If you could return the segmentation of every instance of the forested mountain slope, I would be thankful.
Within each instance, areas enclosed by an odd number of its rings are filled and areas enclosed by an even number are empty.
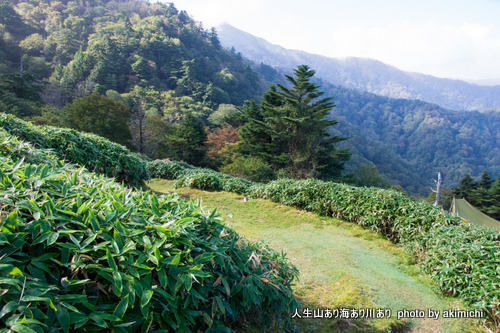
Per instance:
[[[345,141],[347,146],[352,145],[354,153],[375,163],[381,172],[385,174],[393,184],[399,184],[411,192],[428,193],[438,172],[444,175],[448,188],[460,180],[467,172],[476,178],[486,169],[491,174],[496,176],[500,171],[500,112],[492,110],[488,111],[457,112],[444,109],[437,105],[414,100],[388,98],[365,92],[360,92],[324,83],[323,88],[328,96],[335,96],[336,106],[330,114],[331,118],[339,120],[342,125],[332,129],[332,133],[352,137],[352,139]],[[356,158],[351,163],[356,163]]]
[[[316,69],[318,77],[334,84],[395,98],[418,99],[437,104],[444,108],[456,110],[478,110],[495,107],[500,107],[500,86],[481,86],[457,80],[438,78],[424,74],[405,72],[376,60],[354,57],[338,59],[312,54],[302,51],[286,49],[240,30],[228,24],[223,24],[218,29],[220,41],[225,48],[233,48],[258,64],[262,62],[269,65],[290,68],[303,64],[307,64],[312,68]]]
[[[192,99],[185,103],[196,109],[203,109],[199,102],[210,109],[221,103],[243,104],[246,99],[255,98],[261,94],[257,76],[243,63],[241,58],[221,47],[215,30],[206,30],[197,22],[190,18],[185,11],[178,11],[173,4],[152,4],[142,1],[120,1],[94,0],[82,2],[54,1],[16,1],[12,3],[2,0],[0,19],[0,73],[14,73],[29,74],[39,80],[49,79],[51,83],[43,98],[52,105],[62,106],[76,97],[80,97],[94,91],[107,95],[130,93],[130,99],[140,99],[147,95],[156,97],[156,105],[146,107],[162,115],[171,111],[168,101],[176,97],[188,96]],[[169,96],[160,93],[171,90]]]
[[[430,192],[430,186],[434,186],[434,180],[438,172],[443,173],[447,187],[456,185],[463,176],[468,173],[478,179],[485,169],[495,177],[500,171],[500,110],[496,109],[477,111],[453,111],[444,109],[438,105],[416,100],[388,98],[371,93],[355,90],[332,84],[318,78],[317,82],[328,97],[334,97],[335,106],[328,117],[340,121],[339,125],[330,128],[330,132],[334,135],[349,137],[350,139],[342,142],[339,148],[351,147],[352,156],[346,165],[346,171],[355,171],[363,164],[373,162],[381,173],[394,185],[400,185],[410,193],[419,193],[424,195]],[[268,84],[272,82],[286,83],[282,78],[284,74],[289,74],[292,70],[278,69],[262,64],[255,67],[264,82]]]
[[[260,100],[271,82],[287,83],[282,74],[292,74],[290,70],[282,67],[279,72],[269,66],[256,64],[253,71],[240,54],[226,50],[221,46],[216,29],[207,30],[185,12],[177,10],[173,4],[150,4],[143,1],[36,2],[0,0],[0,111],[32,119],[51,108],[50,116],[43,119],[48,124],[66,116],[69,108],[62,107],[96,91],[128,106],[131,112],[130,122],[133,140],[144,134],[148,145],[155,146],[157,156],[189,161],[194,164],[202,164],[202,158],[196,159],[195,153],[203,157],[205,126],[213,126],[209,118],[221,104],[230,110],[250,99]],[[494,110],[479,112],[460,112],[448,111],[436,105],[414,100],[389,98],[346,88],[319,79],[324,95],[335,97],[336,106],[329,116],[341,123],[330,130],[332,134],[351,137],[342,144],[352,148],[353,156],[346,171],[354,171],[362,165],[372,161],[394,186],[399,184],[410,193],[427,193],[438,171],[442,172],[448,185],[456,182],[467,173],[477,178],[486,168],[494,178],[500,170],[499,112]],[[192,143],[194,135],[186,130],[188,120],[200,130],[199,146]],[[282,55],[282,66],[303,60],[287,53]],[[124,145],[142,153],[153,153],[134,143]],[[321,73],[321,66],[312,59],[309,67]],[[360,75],[370,75],[365,72],[360,70]],[[87,119],[75,117],[82,122]]]

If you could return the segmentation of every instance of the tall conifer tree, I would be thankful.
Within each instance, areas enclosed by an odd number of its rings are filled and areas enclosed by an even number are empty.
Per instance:
[[[313,177],[317,178],[332,179],[340,178],[344,163],[349,159],[350,155],[347,150],[336,150],[335,144],[346,139],[341,137],[328,135],[327,128],[338,123],[336,120],[325,119],[334,105],[331,98],[317,99],[323,95],[318,85],[310,81],[316,72],[305,65],[301,65],[295,71],[295,77],[285,75],[286,79],[290,82],[291,88],[278,84],[280,91],[273,86],[264,96],[261,106],[261,110],[249,104],[244,111],[250,120],[242,129],[239,136],[245,147],[252,150],[252,154],[266,156],[271,164],[276,167],[286,167],[292,177],[300,179]],[[270,137],[270,142],[256,146],[256,141],[265,139],[266,135]]]

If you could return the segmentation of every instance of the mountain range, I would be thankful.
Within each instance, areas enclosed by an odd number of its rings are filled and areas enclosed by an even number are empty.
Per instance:
[[[403,71],[379,61],[371,59],[351,57],[339,59],[307,53],[303,51],[286,49],[278,45],[272,44],[261,38],[257,37],[224,23],[217,28],[219,38],[222,45],[227,48],[234,47],[235,51],[240,52],[247,58],[257,63],[263,63],[275,67],[295,68],[299,65],[306,64],[317,71],[317,76],[331,83],[349,88],[370,92],[386,97],[410,99],[418,99],[437,104],[447,109],[458,110],[479,110],[500,107],[500,85],[492,86],[486,86],[453,79],[439,78],[429,75]]]
[[[441,79],[426,75],[405,72],[375,60],[358,58],[334,59],[299,51],[288,50],[225,24],[220,29],[218,33],[222,45],[237,52],[254,62],[254,68],[261,76],[262,82],[286,84],[284,74],[292,75],[294,66],[306,64],[316,71],[316,80],[327,97],[333,97],[336,104],[328,117],[339,121],[339,124],[330,128],[330,133],[351,138],[341,143],[341,148],[351,148],[352,158],[346,165],[346,171],[356,171],[361,165],[373,162],[381,173],[394,185],[400,185],[410,193],[428,194],[438,172],[444,174],[446,186],[453,187],[467,172],[477,179],[485,169],[494,177],[500,172],[500,98],[499,86],[481,86],[457,80]]]

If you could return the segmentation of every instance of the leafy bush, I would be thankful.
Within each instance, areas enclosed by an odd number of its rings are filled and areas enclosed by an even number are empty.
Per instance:
[[[198,173],[190,173],[179,178],[176,182],[174,186],[177,188],[185,187],[202,189],[207,190],[211,190],[218,191],[222,190],[219,178],[215,174],[209,173],[205,173],[202,172]]]
[[[225,173],[251,181],[258,182],[267,182],[272,180],[276,178],[274,172],[266,162],[262,159],[258,157],[252,156],[247,157],[245,156],[239,156],[234,159],[233,163],[224,166],[220,168],[221,172]]]
[[[82,133],[72,129],[60,128],[48,126],[37,126],[10,115],[4,114],[0,114],[0,125],[8,132],[16,136],[33,144],[33,146],[45,149],[53,149],[53,151],[60,159],[64,159],[72,163],[81,165],[91,170],[131,185],[138,185],[141,181],[149,179],[149,174],[146,167],[146,163],[132,153],[125,147],[94,134]]]
[[[206,190],[225,191],[237,193],[247,193],[254,184],[253,182],[235,177],[209,169],[203,168],[196,168],[183,162],[157,160],[147,164],[147,167],[152,177],[172,180],[176,179],[175,188],[185,187],[196,188]]]
[[[193,169],[194,167],[186,163],[182,162],[173,161],[169,162],[161,160],[156,160],[148,163],[147,166],[148,170],[153,178],[158,178],[172,180],[178,179],[182,175],[184,174],[185,170],[189,169]]]
[[[18,332],[95,331],[132,332],[140,331],[213,332],[228,331],[229,324],[252,309],[258,308],[264,322],[290,318],[290,311],[298,305],[290,285],[299,272],[282,255],[258,243],[249,243],[220,223],[215,212],[205,212],[197,203],[187,202],[176,195],[158,198],[154,194],[126,189],[112,180],[63,163],[50,153],[35,149],[0,130],[0,196],[2,200],[0,227],[0,309],[0,328]]]
[[[460,297],[468,306],[485,310],[490,320],[498,327],[500,323],[500,301],[500,256],[500,233],[493,229],[464,224],[455,226],[434,228],[424,236],[426,244],[426,255],[422,264],[423,268],[432,278],[442,291],[448,294]]]

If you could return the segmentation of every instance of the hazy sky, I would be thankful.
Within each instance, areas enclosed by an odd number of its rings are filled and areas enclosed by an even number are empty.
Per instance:
[[[440,77],[470,79],[500,79],[500,0],[307,0],[179,0],[172,1],[179,10],[185,10],[207,28],[226,22],[237,28],[289,49],[296,49],[332,57],[356,56],[376,59],[404,70],[428,74]]]

